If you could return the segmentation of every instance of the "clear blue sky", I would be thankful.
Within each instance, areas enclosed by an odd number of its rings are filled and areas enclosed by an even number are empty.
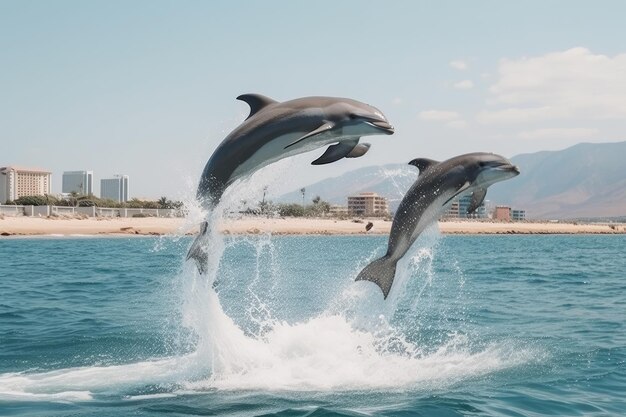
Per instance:
[[[293,188],[361,166],[407,161],[416,157],[446,158],[469,151],[493,151],[507,156],[547,149],[560,149],[581,141],[601,142],[625,140],[626,114],[626,3],[618,1],[454,2],[317,1],[313,2],[271,1],[0,1],[0,164],[44,167],[53,171],[53,191],[59,192],[62,170],[93,169],[97,180],[117,173],[130,174],[132,195],[142,197],[178,197],[191,187],[214,148],[247,114],[246,104],[234,100],[240,93],[259,92],[281,101],[307,95],[347,96],[378,106],[396,127],[396,135],[367,138],[374,145],[365,157],[320,167],[308,166],[323,150],[297,158],[285,168],[289,181],[272,189]]]

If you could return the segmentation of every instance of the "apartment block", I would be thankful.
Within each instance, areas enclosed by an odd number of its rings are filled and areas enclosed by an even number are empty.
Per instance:
[[[354,196],[350,196],[347,198],[348,206],[348,210],[351,214],[364,216],[385,215],[389,215],[389,208],[387,199],[373,192],[364,192]]]
[[[34,169],[12,166],[0,167],[0,203],[4,204],[5,202],[15,200],[21,197],[38,195],[43,196],[51,193],[51,172],[39,169]]]

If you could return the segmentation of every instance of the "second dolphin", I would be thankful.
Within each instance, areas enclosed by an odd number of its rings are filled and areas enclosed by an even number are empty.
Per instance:
[[[397,263],[406,253],[425,228],[436,220],[444,213],[455,198],[470,194],[473,196],[467,213],[475,211],[485,199],[487,188],[496,183],[516,176],[520,173],[518,168],[501,156],[490,153],[469,153],[440,162],[424,158],[415,159],[408,163],[418,168],[420,172],[418,178],[402,200],[395,214],[389,238],[387,253],[382,257],[374,261],[361,271],[356,280],[371,281],[380,287],[386,300],[394,280]]]

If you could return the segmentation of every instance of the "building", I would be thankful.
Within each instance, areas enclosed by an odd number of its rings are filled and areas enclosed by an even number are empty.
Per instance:
[[[372,192],[364,192],[354,196],[350,196],[347,198],[348,204],[348,212],[354,215],[371,216],[379,215],[380,216],[389,214],[388,200]]]
[[[449,219],[458,219],[460,216],[459,208],[459,204],[458,200],[454,200],[448,209],[442,216],[442,218]]]
[[[75,192],[79,195],[87,195],[85,196],[93,195],[93,171],[64,171],[62,178],[62,192],[70,194]]]
[[[510,222],[511,220],[511,208],[507,206],[496,206],[494,213],[494,220]]]
[[[346,206],[336,205],[331,205],[329,208],[329,214],[333,215],[334,216],[347,216],[349,213],[348,209]]]
[[[0,203],[4,204],[8,201],[12,201],[21,197],[38,195],[43,196],[51,193],[51,172],[38,169],[32,169],[10,166],[0,168]]]
[[[471,204],[472,196],[471,194],[462,197],[453,201],[449,208],[442,217],[443,218],[453,219],[464,218],[483,219],[488,217],[486,206],[487,201],[483,201],[477,209],[473,213],[469,214],[467,212]]]
[[[525,210],[516,209],[512,209],[514,210],[511,210],[511,219],[514,221],[525,221],[526,217],[526,215]]]
[[[101,188],[100,192],[101,198],[106,199],[110,199],[119,202],[127,202],[129,199],[129,177],[126,175],[116,175],[115,178],[107,179],[101,179]]]
[[[484,219],[488,217],[487,213],[486,204],[488,201],[484,200],[474,212],[468,215],[468,208],[470,207],[472,199],[472,194],[463,196],[459,200],[459,217],[463,218]]]

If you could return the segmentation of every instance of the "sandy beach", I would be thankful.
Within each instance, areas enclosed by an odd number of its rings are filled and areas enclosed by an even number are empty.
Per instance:
[[[172,234],[177,235],[197,233],[198,227],[185,218],[86,218],[82,219],[72,218],[16,217],[6,216],[0,219],[0,237],[48,235],[72,236],[81,235],[159,235]],[[220,225],[220,231],[225,234],[319,234],[323,235],[344,234],[389,234],[392,222],[378,219],[350,220],[329,219],[244,217],[235,219],[224,219]],[[585,224],[542,222],[529,222],[507,223],[476,221],[446,221],[439,223],[440,231],[445,234],[607,234],[626,233],[626,224]],[[369,221],[374,224],[369,232],[365,232],[365,226]]]

